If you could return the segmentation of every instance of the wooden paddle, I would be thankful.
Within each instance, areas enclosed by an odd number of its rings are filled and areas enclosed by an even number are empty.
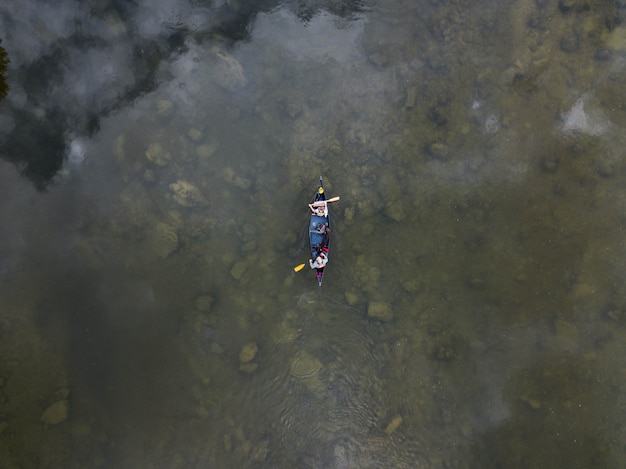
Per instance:
[[[312,205],[316,207],[324,204],[324,202],[328,203],[335,202],[340,200],[340,196],[337,196],[330,199],[328,199],[324,201],[318,201],[311,204]]]

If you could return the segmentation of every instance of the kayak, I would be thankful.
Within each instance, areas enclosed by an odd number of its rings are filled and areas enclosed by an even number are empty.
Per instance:
[[[330,221],[322,177],[320,176],[317,188],[311,206],[316,209],[311,211],[309,230],[309,234],[311,255],[311,259],[314,260],[321,254],[326,256],[326,260],[328,260],[330,237]],[[315,268],[316,276],[319,286],[321,286],[324,274],[325,264],[324,266]]]

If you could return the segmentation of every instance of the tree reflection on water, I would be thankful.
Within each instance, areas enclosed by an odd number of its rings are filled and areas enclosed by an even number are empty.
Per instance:
[[[6,50],[0,45],[0,100],[4,99],[8,92],[8,86],[6,78],[6,73],[8,66],[10,62]],[[0,44],[3,43],[0,38]]]
[[[45,189],[60,170],[69,150],[68,136],[94,137],[100,128],[100,120],[133,104],[138,98],[156,90],[163,79],[158,76],[164,65],[185,51],[189,40],[201,43],[221,43],[230,46],[243,41],[249,41],[255,19],[260,13],[272,11],[279,6],[293,12],[304,24],[316,15],[327,12],[347,22],[365,9],[362,0],[346,0],[333,5],[315,1],[304,9],[298,2],[281,2],[277,0],[266,0],[233,6],[228,2],[214,9],[199,7],[189,11],[184,4],[177,13],[160,7],[151,9],[141,4],[111,2],[108,6],[88,7],[89,12],[59,9],[57,22],[47,38],[36,35],[28,38],[20,37],[17,30],[22,27],[31,26],[39,21],[26,14],[21,22],[4,25],[11,40],[15,42],[15,77],[24,93],[27,105],[8,102],[15,127],[4,139],[2,157],[16,164],[38,189]],[[0,100],[6,95],[5,68],[9,60],[3,49],[0,58]],[[76,24],[76,28],[68,29],[65,25]],[[32,7],[24,10],[35,12],[37,8]],[[115,29],[107,21],[115,22]]]

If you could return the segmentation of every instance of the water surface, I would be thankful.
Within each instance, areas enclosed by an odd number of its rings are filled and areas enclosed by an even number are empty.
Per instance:
[[[498,2],[378,1],[312,4],[166,1],[90,2],[29,0],[20,11],[0,6],[0,39],[10,58],[9,93],[0,104],[1,178],[0,278],[0,466],[9,468],[106,467],[438,468],[617,467],[624,465],[625,243],[624,155],[626,42],[623,2],[535,1]],[[292,267],[307,260],[307,205],[322,174],[330,196],[342,196],[331,208],[334,247],[321,290],[308,270],[294,274]]]

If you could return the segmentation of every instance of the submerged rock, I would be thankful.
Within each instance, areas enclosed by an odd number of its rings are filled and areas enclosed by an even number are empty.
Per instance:
[[[208,143],[210,144],[205,144],[199,145],[196,149],[196,154],[199,158],[203,159],[207,159],[211,157],[215,152],[217,148],[216,145],[212,144]]]
[[[165,119],[171,117],[174,113],[174,106],[171,101],[162,99],[157,102],[156,110],[158,118]]]
[[[620,51],[626,51],[626,27],[616,27],[609,35],[605,45],[610,49]]]
[[[252,373],[257,370],[259,365],[256,363],[244,363],[242,364],[241,364],[239,369],[244,372],[247,373]]]
[[[322,363],[315,357],[304,351],[297,354],[290,362],[290,374],[299,379],[306,379],[314,377],[320,372],[323,367]]]
[[[402,424],[403,420],[402,416],[398,415],[392,419],[384,430],[387,435],[391,435],[394,431],[396,431],[398,427]]]
[[[183,180],[178,180],[177,182],[170,184],[169,188],[173,194],[173,199],[180,205],[188,207],[206,203],[205,199],[199,190],[195,186],[188,182]]]
[[[327,383],[323,372],[324,366],[318,358],[305,351],[301,350],[290,360],[290,375],[294,378],[309,391],[318,396],[326,395],[327,390]]]
[[[148,148],[145,154],[146,158],[150,161],[159,166],[164,166],[170,162],[171,158],[171,154],[163,149],[159,143],[152,143]]]
[[[393,311],[391,307],[388,303],[375,301],[369,303],[368,308],[368,316],[374,319],[377,319],[383,321],[388,321],[393,319]]]
[[[250,342],[242,347],[239,355],[239,359],[242,364],[250,362],[254,359],[258,350],[258,345],[254,342]]]
[[[164,259],[177,249],[179,240],[176,230],[173,226],[162,222],[158,222],[154,232],[154,249],[159,258]]]
[[[69,404],[67,398],[56,402],[49,406],[42,414],[41,421],[46,424],[53,425],[59,424],[67,420],[69,411]]]
[[[211,296],[207,295],[203,295],[199,297],[198,297],[195,304],[198,310],[205,313],[210,311],[213,302],[213,298]]]
[[[285,320],[275,325],[271,332],[272,340],[273,344],[286,344],[295,342],[298,336],[298,330],[290,324],[288,320]]]
[[[265,437],[255,444],[256,445],[252,448],[251,455],[253,461],[262,462],[266,461],[269,453],[269,442]]]
[[[450,157],[450,152],[448,147],[446,144],[439,142],[435,142],[430,144],[429,144],[427,148],[427,152],[428,156],[434,159],[442,161],[447,161]]]
[[[197,142],[201,139],[203,135],[201,131],[199,129],[195,128],[191,128],[188,132],[187,134],[192,141]]]
[[[326,386],[322,378],[321,373],[324,367],[320,360],[304,351],[300,351],[290,362],[290,375],[293,377],[298,379],[309,391],[319,396],[326,394]]]
[[[246,263],[242,261],[240,262],[235,263],[231,269],[231,276],[236,280],[241,280],[246,271],[247,267]]]
[[[433,359],[440,361],[450,361],[456,358],[456,351],[452,347],[444,345],[436,347],[433,352]]]
[[[240,177],[241,176],[236,176],[232,181],[233,185],[243,190],[247,190],[251,187],[252,183],[251,179]]]
[[[346,290],[345,295],[346,300],[349,305],[353,306],[357,304],[359,300],[359,297],[357,293],[352,291],[347,291]]]
[[[404,209],[402,201],[398,200],[389,203],[386,207],[384,212],[388,217],[397,222],[400,222],[404,220],[406,216],[406,213]]]
[[[126,158],[125,150],[126,140],[126,136],[122,134],[117,137],[115,141],[114,148],[114,153],[117,158],[121,160]]]
[[[247,81],[243,68],[239,62],[234,57],[222,50],[216,47],[212,47],[211,52],[215,60],[215,66],[212,70],[213,74],[212,78],[218,85],[227,90],[234,91],[246,85]]]

